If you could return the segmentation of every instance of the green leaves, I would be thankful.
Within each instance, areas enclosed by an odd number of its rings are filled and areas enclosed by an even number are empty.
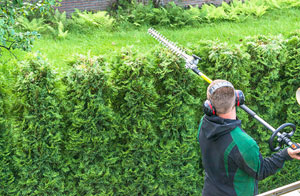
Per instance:
[[[104,56],[95,57],[78,55],[75,61],[69,63],[69,68],[60,79],[51,65],[42,57],[31,54],[21,63],[15,66],[14,75],[8,78],[14,78],[7,85],[3,75],[0,85],[0,194],[23,195],[148,195],[200,195],[204,178],[199,145],[197,141],[197,128],[202,115],[202,104],[206,97],[207,83],[184,67],[184,62],[165,49],[158,47],[144,54],[140,54],[132,48],[125,48],[119,53],[110,54],[109,58]],[[300,115],[294,94],[299,85],[300,41],[299,31],[286,38],[281,37],[259,36],[245,39],[240,45],[231,45],[217,41],[207,41],[194,44],[188,53],[193,53],[202,58],[198,66],[207,75],[213,79],[225,79],[231,81],[236,88],[244,91],[247,105],[273,126],[276,127],[285,122],[297,123]],[[267,142],[271,132],[238,108],[238,117],[242,120],[245,131],[257,141],[264,156],[271,155]],[[280,173],[261,182],[262,192],[295,181],[300,175],[293,169],[298,168],[297,162],[289,162]],[[292,141],[300,140],[297,131]]]
[[[111,13],[116,19],[120,26],[133,25],[136,27],[145,26],[145,25],[152,26],[156,25],[159,26],[166,26],[174,28],[182,27],[187,25],[196,26],[202,23],[211,23],[217,21],[240,21],[245,19],[250,16],[261,17],[270,9],[278,9],[295,7],[299,7],[299,1],[295,0],[247,0],[243,1],[239,0],[233,0],[229,4],[224,1],[221,5],[217,6],[213,4],[204,4],[201,8],[195,7],[189,7],[188,9],[184,9],[179,2],[176,4],[172,1],[163,7],[154,8],[151,2],[146,5],[137,1],[129,1],[124,0],[116,2],[118,3],[118,9]]]
[[[1,4],[0,9],[0,25],[0,57],[3,49],[10,51],[17,48],[23,50],[28,51],[32,48],[33,40],[40,36],[34,31],[39,31],[41,26],[41,19],[36,19],[30,22],[25,20],[25,17],[29,15],[30,12],[38,11],[39,13],[43,14],[52,9],[52,6],[56,5],[56,1],[54,0],[39,1],[29,2],[23,2],[23,0],[17,0],[13,1],[9,0],[3,0],[0,4]],[[16,28],[16,22],[18,17],[22,17],[24,19],[21,23],[25,29],[30,31],[18,32]]]
[[[73,23],[77,24],[81,26],[81,28],[90,28],[94,27],[100,29],[112,30],[115,20],[108,15],[106,11],[99,11],[95,13],[89,12],[81,12],[78,10],[76,10],[72,17]]]
[[[14,166],[17,173],[17,178],[22,180],[18,180],[14,182],[16,187],[23,187],[18,189],[13,189],[16,194],[31,194],[35,195],[44,194],[60,194],[63,190],[63,173],[60,168],[63,168],[62,151],[61,145],[64,137],[62,119],[56,89],[56,79],[54,73],[51,71],[49,66],[42,58],[32,55],[20,65],[18,70],[17,81],[13,89],[15,95],[18,100],[14,107],[20,109],[14,118],[13,129],[16,134],[14,144],[17,148],[14,160],[19,163]]]

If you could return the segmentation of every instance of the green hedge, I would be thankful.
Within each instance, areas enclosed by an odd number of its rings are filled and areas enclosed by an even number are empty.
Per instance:
[[[1,74],[0,79],[0,166],[0,195],[5,195],[9,193],[11,185],[15,183],[14,170],[13,157],[15,153],[13,146],[13,142],[12,138],[13,134],[12,131],[9,126],[10,122],[7,122],[7,118],[5,116],[5,105],[4,101],[5,97],[5,86],[4,82],[6,78]]]
[[[3,78],[0,84],[0,195],[201,195],[204,178],[199,145],[196,139],[198,124],[202,114],[202,104],[206,96],[207,83],[184,67],[184,62],[165,49],[158,47],[146,54],[142,54],[129,48],[109,57],[101,57],[79,56],[75,62],[71,62],[68,71],[63,74],[57,74],[45,60],[39,56],[31,55],[16,67],[10,78],[15,78],[10,86]],[[259,36],[245,39],[240,46],[211,41],[201,42],[194,45],[190,52],[203,58],[198,67],[212,79],[222,78],[231,81],[237,89],[243,90],[246,96],[246,104],[272,125],[276,127],[285,122],[292,122],[299,126],[300,111],[295,99],[295,91],[300,85],[299,77],[300,51],[300,36],[296,31],[287,38]],[[285,163],[285,168],[275,175],[260,182],[259,187],[261,192],[299,180],[299,163],[295,161]],[[243,122],[243,128],[257,141],[264,156],[271,155],[267,142],[270,132],[243,111],[238,110],[238,116]],[[296,133],[292,140],[299,141],[299,133]]]
[[[60,101],[57,92],[55,75],[45,60],[35,56],[30,56],[27,60],[20,64],[16,82],[13,88],[13,92],[18,99],[14,106],[14,110],[17,110],[12,124],[13,146],[15,150],[15,154],[13,158],[15,169],[15,182],[10,191],[22,195],[58,195],[64,192],[63,182],[65,178],[64,173],[64,163],[63,159],[64,153],[63,143],[65,140],[64,131],[65,131],[62,117],[59,105]]]

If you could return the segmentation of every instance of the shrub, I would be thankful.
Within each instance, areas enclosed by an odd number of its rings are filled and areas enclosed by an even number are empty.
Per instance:
[[[54,13],[51,15],[46,15],[45,19],[48,24],[47,28],[52,34],[54,38],[63,39],[65,39],[66,38],[68,34],[68,30],[65,30],[66,27],[69,28],[69,24],[70,24],[69,20],[67,19],[66,12],[59,13],[61,12],[57,9],[56,9]]]
[[[185,69],[183,61],[161,47],[157,47],[145,54],[138,54],[134,49],[126,48],[117,54],[110,54],[109,58],[101,57],[79,56],[70,66],[64,77],[59,80],[47,62],[40,57],[32,56],[16,67],[16,83],[12,85],[13,95],[8,95],[1,82],[0,110],[0,129],[5,130],[0,133],[0,162],[2,166],[0,170],[0,193],[15,195],[99,195],[200,195],[203,184],[204,173],[201,163],[200,149],[196,139],[198,124],[203,115],[202,104],[206,97],[207,84],[200,77],[196,77],[192,71]],[[231,81],[236,88],[244,91],[247,105],[260,116],[276,128],[284,122],[296,122],[300,118],[294,93],[299,86],[299,32],[295,32],[287,38],[280,36],[258,36],[245,39],[240,45],[230,45],[216,41],[197,42],[188,52],[203,57],[198,66],[205,74],[214,79],[225,79]],[[246,113],[238,108],[238,116],[243,122],[243,129],[256,140],[263,156],[269,156],[270,152],[267,142],[271,133]],[[290,160],[279,173],[260,182],[260,192],[275,188],[299,179],[298,162]],[[14,107],[8,110],[2,100],[12,99]],[[296,141],[300,138],[298,131],[291,140]],[[9,113],[10,118],[5,117],[5,113]]]
[[[3,195],[10,194],[13,187],[13,183],[15,179],[15,167],[13,158],[15,155],[15,149],[13,143],[13,130],[12,130],[8,119],[5,110],[5,105],[4,100],[7,96],[4,89],[5,89],[5,85],[4,83],[5,79],[4,75],[1,75],[0,78],[1,78],[0,87],[0,166],[1,164],[0,171],[0,195]]]
[[[71,190],[72,195],[112,195],[116,191],[120,191],[119,187],[123,183],[119,180],[122,176],[122,166],[120,163],[122,160],[122,142],[120,142],[120,130],[118,128],[118,115],[111,110],[109,101],[111,93],[110,87],[107,81],[108,80],[105,59],[99,57],[95,58],[80,56],[77,61],[72,63],[69,71],[63,79],[63,82],[66,88],[64,98],[65,123],[68,130],[66,133],[64,142],[65,150],[65,164],[67,175],[66,190]]]
[[[13,109],[15,112],[13,127],[13,141],[16,153],[14,157],[14,167],[16,175],[14,181],[14,185],[10,191],[17,195],[39,195],[43,194],[48,195],[62,195],[64,188],[64,178],[66,178],[64,171],[66,167],[63,160],[63,148],[64,134],[62,124],[62,118],[59,106],[60,102],[57,96],[56,77],[46,61],[39,57],[31,54],[25,61],[21,63],[17,75],[17,81],[13,89],[13,91],[18,100]]]
[[[113,63],[111,79],[114,87],[117,90],[112,101],[115,111],[119,112],[121,119],[120,124],[124,147],[125,148],[122,162],[124,173],[122,177],[122,181],[127,183],[120,185],[120,190],[124,191],[124,195],[133,194],[178,195],[187,194],[196,194],[201,186],[202,176],[198,174],[203,171],[199,168],[199,151],[195,150],[197,145],[194,129],[197,129],[197,115],[199,111],[195,110],[196,106],[200,106],[200,99],[195,95],[199,95],[200,89],[194,85],[200,78],[195,78],[190,74],[179,64],[179,60],[169,53],[157,49],[153,56],[147,57],[138,55],[133,51],[123,51],[122,55],[116,57],[116,59]],[[192,184],[188,188],[185,183]]]

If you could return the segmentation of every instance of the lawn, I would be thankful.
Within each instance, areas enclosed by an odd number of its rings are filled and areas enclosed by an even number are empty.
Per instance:
[[[201,40],[218,40],[232,44],[239,44],[246,36],[265,35],[276,35],[280,34],[287,35],[291,32],[295,31],[300,28],[300,9],[292,8],[294,9],[285,9],[269,11],[263,16],[259,18],[252,16],[240,22],[228,21],[221,21],[210,24],[206,23],[198,27],[187,27],[179,29],[162,28],[158,28],[159,33],[160,32],[172,41],[183,47],[189,47],[190,44],[194,44]],[[91,30],[86,33],[70,32],[68,36],[65,40],[56,40],[49,36],[45,35],[40,39],[35,42],[33,50],[35,52],[39,51],[40,52],[49,59],[50,63],[54,65],[57,68],[62,70],[66,68],[67,62],[74,58],[76,54],[107,55],[120,51],[124,47],[131,47],[143,53],[150,50],[156,45],[158,44],[152,37],[147,34],[147,27],[143,27],[135,30],[124,30],[109,32],[103,30],[95,29]],[[7,51],[1,60],[3,62],[7,62],[13,57]],[[16,54],[21,60],[24,53],[25,52],[15,51]]]

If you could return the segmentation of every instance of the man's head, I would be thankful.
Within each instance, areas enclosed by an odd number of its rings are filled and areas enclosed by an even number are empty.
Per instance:
[[[213,105],[217,112],[217,114],[225,114],[231,111],[235,105],[236,100],[235,95],[235,91],[233,85],[229,82],[225,80],[215,80],[208,86],[207,91],[207,99],[210,100],[211,104]]]

